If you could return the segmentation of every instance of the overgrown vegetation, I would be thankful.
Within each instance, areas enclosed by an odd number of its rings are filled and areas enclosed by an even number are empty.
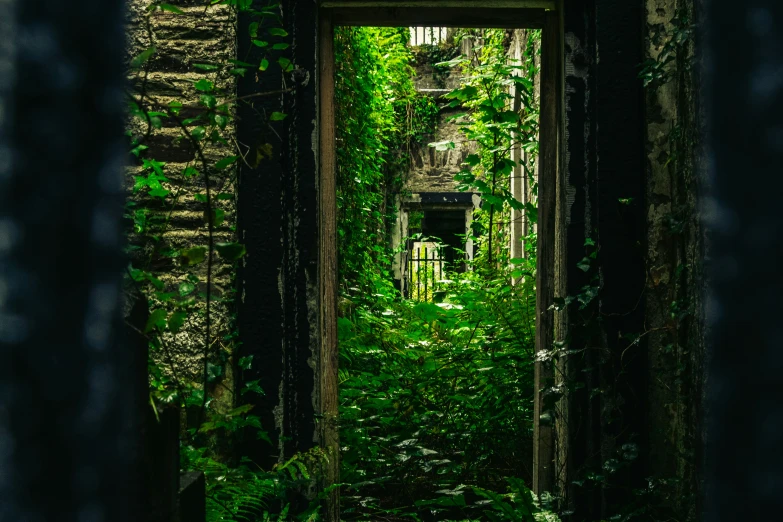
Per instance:
[[[252,18],[247,33],[238,36],[269,52],[256,64],[233,59],[191,64],[191,70],[203,76],[167,99],[159,99],[149,93],[149,67],[158,57],[157,37],[150,16],[161,11],[183,17],[192,16],[173,4],[151,2],[141,22],[150,46],[130,61],[133,88],[128,94],[130,118],[128,135],[132,154],[138,159],[132,197],[126,202],[132,264],[128,270],[128,292],[139,294],[150,310],[145,324],[134,325],[149,341],[150,406],[157,412],[166,408],[180,408],[185,412],[180,461],[183,470],[198,470],[206,473],[207,521],[317,520],[318,499],[293,513],[290,492],[309,488],[320,459],[324,458],[320,450],[298,455],[266,471],[236,451],[236,445],[251,439],[267,445],[271,441],[248,399],[264,392],[255,381],[248,382],[235,394],[231,375],[259,362],[239,355],[239,344],[234,320],[235,296],[232,280],[225,275],[235,273],[236,265],[245,254],[245,246],[236,240],[233,216],[236,209],[236,162],[249,160],[235,139],[233,126],[236,107],[244,101],[235,96],[231,78],[290,71],[290,62],[286,57],[271,58],[288,48],[287,33],[281,26],[277,4],[255,9],[249,0],[213,0],[206,10],[230,10],[234,19],[239,11]],[[154,141],[170,140],[172,147],[185,146],[194,152],[192,160],[176,167],[151,155]],[[195,234],[183,241],[174,211],[182,207],[193,210],[200,222]],[[282,121],[287,115],[277,112],[266,115],[268,121]],[[226,27],[226,46],[231,44],[232,27]]]
[[[340,234],[352,240],[341,260],[341,272],[348,275],[341,292],[340,345],[340,408],[344,518],[363,520],[395,519],[432,520],[530,520],[554,516],[540,513],[522,479],[531,464],[535,302],[531,276],[535,265],[534,247],[526,259],[509,259],[508,232],[511,208],[525,208],[510,194],[509,177],[515,165],[510,158],[512,138],[521,141],[530,159],[524,171],[532,177],[537,145],[537,111],[533,93],[534,62],[531,55],[525,64],[506,64],[502,31],[481,32],[485,45],[475,45],[475,57],[454,57],[454,50],[439,51],[453,59],[438,63],[441,69],[458,69],[467,79],[447,97],[453,107],[463,107],[461,131],[476,147],[457,179],[462,190],[480,193],[485,205],[476,215],[471,235],[479,250],[467,273],[449,275],[432,295],[435,302],[403,300],[393,285],[389,269],[394,249],[384,232],[394,213],[388,194],[401,191],[409,159],[397,152],[421,137],[413,122],[425,119],[418,116],[417,98],[412,89],[407,30],[353,29],[338,32],[338,109],[349,117],[338,119],[342,143],[338,197],[341,207]],[[399,105],[389,101],[357,107],[348,103],[359,99],[373,100],[380,89],[394,92]],[[508,88],[515,83],[523,91],[524,111],[513,111]],[[378,136],[398,145],[396,149],[379,147]],[[455,149],[455,143],[432,144],[440,151]],[[367,157],[367,149],[387,153],[385,158]],[[535,205],[528,205],[528,219],[535,220]],[[382,204],[386,214],[365,212]],[[461,37],[478,39],[478,33],[465,32]],[[526,282],[513,286],[511,280],[523,276]],[[413,121],[401,117],[413,113]]]
[[[403,192],[410,147],[431,137],[440,119],[437,103],[415,91],[407,29],[339,28],[334,45],[337,56],[338,186],[341,297],[340,360],[343,515],[345,519],[486,520],[556,520],[541,508],[524,483],[530,462],[535,297],[532,282],[536,250],[531,247],[525,259],[509,259],[508,244],[509,210],[521,206],[509,193],[511,139],[520,140],[530,155],[524,170],[531,178],[537,149],[537,111],[530,79],[536,74],[531,55],[525,64],[507,65],[500,32],[485,32],[473,58],[463,60],[449,45],[430,50],[441,81],[452,67],[468,77],[448,98],[466,110],[462,132],[478,146],[458,178],[464,190],[479,192],[485,204],[475,217],[472,235],[479,249],[468,273],[441,282],[430,303],[405,301],[393,286],[390,272],[393,250],[388,233],[395,216],[394,196]],[[160,100],[148,91],[150,63],[159,57],[153,25],[145,21],[150,46],[129,62],[134,88],[128,93],[130,149],[138,161],[132,195],[127,204],[132,263],[128,270],[128,292],[137,293],[150,309],[145,323],[135,325],[150,344],[150,405],[157,412],[172,406],[184,410],[181,459],[182,469],[202,471],[206,474],[208,521],[319,519],[317,497],[307,506],[291,504],[291,492],[309,490],[323,454],[315,449],[265,471],[236,451],[237,444],[250,440],[269,443],[268,433],[246,398],[265,392],[253,381],[233,393],[232,374],[259,362],[238,355],[239,339],[233,321],[235,295],[225,274],[232,274],[246,249],[234,236],[236,164],[248,160],[233,135],[234,112],[240,103],[229,86],[230,78],[291,68],[287,58],[191,64],[204,75],[178,96]],[[264,49],[284,51],[289,45],[274,5],[255,11],[247,0],[212,1],[213,7],[245,12],[256,19],[241,37]],[[177,167],[153,156],[150,144],[160,136],[193,149],[193,160]],[[176,240],[174,210],[184,202],[200,216],[200,233],[186,243]],[[508,88],[514,83],[523,91],[524,111],[510,110]],[[186,16],[178,6],[153,1],[147,11]],[[175,348],[183,344],[196,348],[183,356]],[[285,120],[286,114],[271,113],[269,121]],[[526,208],[528,219],[535,221],[535,205]],[[460,37],[476,38],[480,35],[465,31]]]

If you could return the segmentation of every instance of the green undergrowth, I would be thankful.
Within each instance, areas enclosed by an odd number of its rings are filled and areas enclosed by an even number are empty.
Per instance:
[[[487,33],[489,45],[469,64],[446,46],[430,50],[430,59],[450,60],[434,66],[441,76],[454,67],[467,77],[466,83],[447,98],[449,105],[465,107],[468,118],[461,131],[478,145],[457,178],[463,189],[480,194],[486,204],[474,215],[472,238],[478,249],[470,271],[443,279],[423,303],[403,300],[392,283],[390,230],[397,214],[396,199],[404,190],[411,147],[429,140],[440,121],[440,106],[430,97],[417,93],[413,83],[415,57],[408,44],[408,29],[340,27],[336,32],[337,199],[340,288],[340,410],[342,510],[344,520],[553,520],[527,488],[531,466],[535,293],[532,285],[535,262],[535,236],[528,236],[528,258],[511,260],[507,245],[511,209],[525,208],[509,194],[511,135],[524,136],[531,168],[537,148],[535,110],[509,111],[507,90],[514,82],[531,92],[530,80],[510,78],[517,68],[501,63],[502,32]],[[128,92],[130,150],[136,161],[133,195],[127,202],[131,259],[127,283],[147,303],[148,319],[136,327],[150,346],[150,403],[156,413],[172,407],[182,410],[181,469],[205,473],[207,522],[318,520],[320,499],[312,494],[325,454],[316,449],[264,470],[236,449],[250,441],[269,445],[269,435],[250,399],[264,392],[254,380],[234,390],[233,376],[262,362],[241,356],[232,289],[216,293],[218,274],[233,273],[247,251],[234,235],[233,214],[238,164],[249,161],[231,134],[235,111],[244,101],[220,83],[223,76],[290,73],[289,42],[274,3],[258,11],[249,0],[212,1],[255,19],[239,38],[248,38],[265,53],[258,61],[192,65],[207,76],[193,83],[193,92],[164,103],[147,90],[151,64],[164,56],[153,44],[129,63],[136,90]],[[176,168],[155,157],[154,139],[173,139],[168,129],[175,129],[176,138],[193,146],[193,160]],[[173,212],[188,203],[202,232],[187,244],[174,242]],[[151,16],[161,10],[176,16],[192,16],[174,5],[152,1],[143,22],[151,37],[155,36]],[[183,338],[195,353],[174,358]],[[184,108],[199,108],[197,116],[185,119]],[[283,121],[287,115],[275,111],[268,121]],[[534,222],[535,206],[530,204],[527,217]]]
[[[394,285],[391,269],[394,250],[388,230],[396,215],[392,196],[402,192],[410,159],[407,153],[412,145],[426,143],[440,119],[438,106],[414,93],[411,67],[416,58],[407,45],[408,29],[340,28],[337,33],[338,229],[340,240],[340,384],[341,503],[343,520],[489,520],[518,521],[557,520],[541,507],[528,488],[532,463],[532,427],[535,324],[535,235],[527,236],[527,258],[510,260],[508,233],[512,209],[526,210],[509,192],[509,176],[516,164],[509,158],[512,135],[523,141],[528,157],[524,172],[532,172],[537,150],[537,116],[529,77],[517,74],[524,67],[505,64],[502,31],[483,33],[487,46],[478,45],[474,61],[458,57],[454,49],[438,49],[439,71],[454,69],[467,80],[448,97],[446,103],[467,110],[460,131],[477,146],[457,178],[462,190],[479,193],[486,204],[475,213],[471,235],[478,252],[468,271],[446,275],[422,301],[404,300]],[[508,88],[515,83],[522,87],[527,109],[517,112],[510,109]],[[438,151],[456,148],[453,143],[433,144]],[[535,221],[535,205],[529,204],[527,219]]]
[[[494,279],[470,272],[457,281],[444,281],[436,295],[437,303],[401,300],[392,286],[380,278],[371,296],[357,290],[344,295],[345,315],[339,320],[340,352],[342,481],[351,485],[343,493],[345,519],[372,519],[373,513],[384,513],[424,520],[483,518],[486,510],[494,511],[496,498],[487,498],[487,491],[504,492],[509,484],[521,489],[524,483],[517,478],[529,471],[532,458],[532,395],[535,297],[529,281],[515,286],[507,285],[507,274],[501,273]],[[501,513],[499,520],[520,520],[524,518],[505,518]]]
[[[236,192],[239,164],[253,161],[253,155],[235,139],[236,109],[253,99],[236,97],[234,78],[256,75],[280,76],[293,70],[290,38],[281,19],[279,3],[244,0],[210,0],[196,12],[191,6],[155,1],[138,11],[138,21],[149,46],[128,60],[127,133],[132,163],[132,192],[126,202],[129,265],[125,285],[145,309],[130,327],[146,340],[149,350],[149,403],[156,417],[167,410],[181,411],[180,470],[205,473],[206,522],[225,522],[318,520],[319,498],[308,498],[324,455],[321,450],[299,453],[269,469],[261,468],[238,449],[249,442],[269,446],[272,426],[262,426],[258,411],[253,411],[253,399],[264,392],[257,381],[236,383],[237,374],[261,362],[243,354],[235,321],[237,300],[233,277],[247,250],[236,235]],[[197,27],[229,45],[237,38],[258,47],[258,57],[239,60],[229,57],[208,63],[189,63],[188,80],[161,95],[150,78],[173,53],[157,30],[170,18]],[[163,161],[163,154],[183,145],[194,153],[185,163]],[[241,16],[249,22],[236,36],[232,26],[219,27],[214,24],[215,17],[237,20]],[[257,117],[264,126],[287,119],[282,112]],[[260,146],[256,161],[272,150],[271,143]]]

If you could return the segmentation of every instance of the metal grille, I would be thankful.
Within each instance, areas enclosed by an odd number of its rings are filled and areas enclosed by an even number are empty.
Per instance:
[[[444,267],[446,260],[444,254],[444,245],[432,242],[415,242],[409,256],[407,284],[407,298],[422,301],[432,301],[440,281],[444,279],[445,272]]]
[[[447,39],[447,34],[448,32],[446,27],[410,27],[411,39],[411,46],[418,46],[426,44],[431,45],[438,45]]]

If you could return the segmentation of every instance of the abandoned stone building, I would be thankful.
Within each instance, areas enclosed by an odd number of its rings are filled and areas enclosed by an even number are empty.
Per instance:
[[[237,271],[218,258],[214,275],[188,282],[235,302],[243,353],[256,355],[264,364],[221,377],[226,384],[206,391],[231,404],[233,382],[259,381],[270,393],[255,400],[275,440],[272,451],[248,441],[245,453],[260,463],[277,462],[316,446],[338,456],[335,425],[337,375],[332,32],[334,25],[542,28],[540,169],[534,490],[563,498],[563,517],[574,522],[603,520],[608,506],[660,489],[676,520],[767,520],[781,512],[780,305],[780,123],[783,112],[780,29],[783,7],[778,0],[730,2],[691,0],[282,0],[274,7],[292,44],[275,55],[285,59],[273,75],[226,75],[209,67],[216,58],[261,61],[261,48],[234,37],[252,27],[226,4],[206,13],[202,0],[130,1],[127,18],[120,0],[83,0],[77,9],[64,2],[0,0],[0,346],[4,354],[0,423],[0,520],[149,520],[146,513],[138,431],[148,395],[144,338],[122,326],[118,302],[124,259],[119,239],[122,191],[113,173],[123,152],[121,100],[124,52],[131,57],[157,47],[139,87],[152,103],[163,105],[175,95],[198,99],[202,79],[229,97],[246,97],[230,130],[249,158],[232,165],[240,174],[220,192],[237,196],[219,200],[220,220],[202,216],[192,199],[168,210],[175,225],[169,241],[180,250],[205,241],[204,220],[215,226],[209,237],[241,240],[247,251]],[[149,121],[164,128],[164,137],[148,146],[173,166],[186,165],[197,152],[186,142],[166,138],[164,121]],[[198,340],[181,331],[174,340],[183,349],[178,363],[195,372],[202,366]],[[164,496],[175,497],[181,484],[176,464],[160,485]],[[339,520],[339,495],[330,489],[322,511],[326,520]],[[228,302],[215,302],[215,336],[225,334]],[[323,471],[323,489],[338,481],[336,458]],[[596,489],[582,487],[611,468],[615,478]],[[154,267],[164,286],[175,264]],[[709,154],[702,139],[706,113],[710,112]],[[256,112],[288,114],[262,125]],[[122,50],[123,28],[129,29],[130,50]],[[707,272],[715,281],[708,299]],[[176,432],[181,419],[167,417]],[[266,2],[245,2],[263,10]]]
[[[459,129],[460,121],[453,118],[460,113],[461,108],[451,108],[443,96],[460,86],[460,78],[450,70],[437,71],[435,61],[419,51],[415,80],[416,90],[423,95],[432,97],[439,108],[438,120],[433,133],[424,141],[414,144],[410,153],[412,158],[403,193],[397,197],[398,215],[391,235],[392,247],[398,250],[394,264],[395,281],[402,294],[410,297],[414,279],[418,280],[422,267],[433,265],[433,281],[445,276],[445,270],[465,270],[465,261],[473,258],[473,244],[469,237],[473,212],[480,204],[479,195],[472,193],[458,191],[454,176],[461,171],[465,159],[471,151],[470,144],[463,141]],[[418,28],[412,28],[411,45],[453,46],[453,30],[446,28]],[[442,151],[431,145],[437,143],[455,143],[455,148]],[[470,49],[458,49],[467,56]]]
[[[532,484],[535,492],[556,494],[566,521],[602,520],[609,505],[632,502],[639,491],[660,490],[674,520],[698,520],[703,510],[707,340],[705,263],[709,245],[697,203],[708,188],[703,136],[702,63],[695,27],[705,19],[701,0],[282,0],[276,5],[248,1],[260,10],[273,9],[290,41],[271,51],[236,34],[253,33],[252,21],[230,1],[206,12],[202,0],[172,0],[167,3],[129,0],[127,57],[156,48],[134,86],[153,107],[175,108],[186,120],[196,113],[205,91],[251,102],[238,105],[228,130],[233,137],[201,149],[177,137],[176,122],[149,120],[149,126],[163,128],[145,145],[183,177],[193,176],[189,163],[212,164],[228,148],[237,147],[242,155],[219,167],[236,173],[218,187],[208,168],[187,188],[174,174],[161,183],[160,191],[193,190],[171,207],[129,217],[135,223],[162,214],[173,224],[165,239],[173,249],[210,262],[187,289],[217,297],[202,323],[167,334],[178,348],[172,363],[189,372],[213,371],[217,380],[202,396],[234,406],[241,383],[258,382],[267,393],[251,399],[274,444],[244,441],[243,453],[265,466],[319,446],[331,457],[321,471],[325,520],[339,520],[339,492],[327,487],[339,481],[335,164],[333,28],[340,25],[541,29],[537,290],[535,415]],[[36,483],[38,474],[58,475],[38,460],[13,461],[19,477],[5,475],[4,464],[14,445],[43,424],[33,406],[47,412],[63,390],[69,390],[86,425],[80,433],[55,425],[60,446],[38,447],[67,470],[75,488],[93,492],[117,482],[107,457],[135,449],[118,427],[110,446],[81,447],[98,438],[98,422],[111,417],[112,427],[131,423],[95,392],[122,381],[129,390],[114,392],[129,409],[146,405],[145,362],[100,349],[105,340],[80,315],[72,321],[80,328],[30,328],[41,353],[16,355],[25,368],[58,361],[59,335],[81,348],[76,361],[85,361],[85,389],[53,388],[34,394],[20,377],[10,376],[10,414],[18,423],[12,443],[0,445],[0,491],[52,489],[70,507],[70,490],[50,478]],[[442,155],[422,146],[410,178],[410,194],[401,195],[400,240],[411,232],[411,211],[424,212],[419,231],[446,241],[468,225],[475,196],[452,191],[447,177],[460,162],[462,152]],[[61,200],[62,205],[37,209],[35,237],[79,237],[76,247],[55,242],[51,252],[31,247],[19,257],[46,274],[42,259],[68,258],[99,243],[104,215]],[[23,172],[35,180],[41,165],[77,164],[70,147],[48,147],[51,135],[28,135],[30,125],[0,105],[0,138],[14,128],[39,160],[25,163]],[[263,363],[249,367],[206,365],[200,331],[205,327],[216,340],[237,336],[241,353]],[[78,49],[116,73],[118,90],[120,69],[103,56],[101,2],[95,1],[82,14],[96,27],[91,46]],[[43,118],[34,89],[56,89],[47,75],[32,76],[22,61],[20,105]],[[750,20],[738,30],[750,42],[763,41],[775,25],[768,11],[734,6]],[[270,74],[232,74],[214,67],[219,60],[268,64],[268,51],[278,65]],[[36,39],[33,27],[19,45],[29,47],[35,67],[59,57],[54,43]],[[163,289],[183,274],[177,260],[163,258],[150,272]],[[757,84],[759,95],[746,111],[765,123],[763,107],[781,90],[777,82]],[[245,248],[236,269],[229,256],[212,258],[212,246],[239,241]],[[84,476],[60,454],[84,436],[78,452],[90,466]],[[26,290],[4,276],[0,298],[27,303]],[[29,217],[10,191],[0,190],[0,212]],[[127,512],[103,518],[86,499],[79,516],[84,520],[125,520]],[[115,124],[84,134],[110,151],[107,138],[121,122],[116,114]],[[107,296],[85,284],[78,301],[85,310]],[[1,16],[14,2],[0,0],[0,28],[12,32],[17,17]],[[215,214],[205,218],[199,197],[216,193]],[[95,187],[105,187],[105,163],[93,161]],[[64,10],[39,8],[54,28]],[[176,466],[164,493],[176,497],[179,479]],[[64,193],[76,193],[52,172],[44,175]],[[0,341],[25,348],[24,343],[0,327]],[[30,7],[20,8],[19,29],[35,19]],[[746,145],[780,144],[777,131]],[[16,236],[0,240],[0,257],[12,251]],[[137,161],[125,173],[129,191],[141,166]],[[89,264],[72,281],[92,281],[86,272],[103,273]],[[170,424],[192,427],[194,422],[185,411]],[[48,365],[47,375],[29,380],[63,383]],[[0,102],[13,89],[0,73]],[[92,159],[74,131],[73,150]],[[67,113],[61,118],[75,129],[81,113]],[[12,62],[2,41],[0,71]],[[0,183],[13,178],[0,160]],[[90,239],[81,239],[84,223],[93,223]],[[192,98],[192,105],[171,106],[173,99]],[[529,189],[521,182],[514,190],[522,200]],[[115,1],[111,19],[119,25],[119,3]],[[437,97],[443,86],[420,86]],[[81,219],[63,232],[54,225]],[[133,469],[129,459],[116,461],[122,469]],[[9,514],[25,513],[9,502]],[[115,489],[110,499],[131,495]],[[107,93],[89,91],[92,101]],[[58,120],[52,128],[71,131]],[[81,377],[74,362],[65,367]],[[526,236],[522,220],[516,238]],[[583,487],[591,479],[602,487]],[[37,504],[47,504],[36,491]]]
[[[333,74],[331,33],[334,25],[383,25],[419,27],[493,27],[543,30],[541,55],[538,255],[538,349],[533,490],[559,494],[575,520],[599,520],[606,506],[629,494],[626,487],[586,491],[577,480],[586,470],[617,463],[616,481],[644,489],[648,483],[666,484],[672,509],[693,518],[700,510],[704,333],[703,298],[703,230],[694,207],[704,176],[699,140],[698,68],[688,31],[701,14],[694,0],[606,0],[390,1],[336,0],[280,2],[281,20],[293,43],[284,53],[291,65],[276,75],[234,77],[193,65],[214,63],[217,58],[261,59],[262,49],[235,38],[235,30],[247,32],[249,22],[227,6],[204,19],[200,2],[173,2],[187,17],[162,9],[149,14],[143,0],[131,1],[131,55],[154,44],[159,51],[151,60],[143,89],[164,105],[172,94],[199,96],[194,82],[206,77],[220,89],[255,101],[237,108],[236,139],[251,161],[237,161],[238,181],[220,191],[236,193],[236,207],[230,199],[220,203],[224,217],[214,236],[239,239],[248,251],[236,274],[227,265],[216,265],[215,292],[237,285],[237,325],[243,352],[264,361],[263,365],[224,377],[227,383],[258,380],[269,393],[255,400],[265,426],[274,426],[275,453],[250,445],[246,451],[261,463],[273,463],[318,444],[336,453],[337,360],[335,271]],[[478,202],[474,194],[455,192],[451,178],[464,158],[465,150],[436,151],[423,145],[417,152],[395,232],[398,242],[416,232],[454,242],[469,227],[471,211]],[[197,205],[188,202],[170,211],[177,229],[170,239],[177,248],[205,238]],[[162,139],[156,157],[185,165],[195,154],[187,142]],[[183,332],[177,340],[183,347],[182,364],[201,367],[199,340]],[[437,99],[457,78],[435,84],[423,73],[418,87]],[[286,120],[261,124],[255,114],[287,113]],[[224,328],[227,309],[223,303],[214,310],[216,329]],[[520,218],[513,237],[520,257],[525,224]],[[394,272],[403,288],[407,261],[401,254]],[[451,139],[455,130],[444,123],[433,140]],[[521,200],[528,196],[524,175],[513,189]],[[640,79],[640,66],[652,62],[655,77]],[[324,479],[337,480],[336,458]],[[516,39],[509,53],[519,55],[521,38]],[[676,60],[672,59],[672,35],[677,36]],[[163,279],[176,268],[160,267]],[[594,318],[588,325],[581,320],[587,312]],[[216,389],[219,400],[234,400]]]
[[[409,152],[412,157],[403,192],[397,197],[396,205],[399,210],[391,235],[392,247],[398,250],[394,264],[395,282],[404,295],[410,295],[411,283],[423,266],[433,265],[433,283],[447,271],[463,272],[473,259],[475,246],[471,231],[473,212],[481,206],[480,194],[460,190],[454,176],[464,169],[466,157],[477,150],[474,143],[465,140],[460,127],[465,124],[464,107],[451,105],[444,96],[461,85],[462,78],[453,69],[436,65],[447,55],[456,54],[471,58],[474,45],[482,45],[481,39],[463,39],[457,44],[454,39],[455,29],[443,27],[411,27],[411,47],[418,49],[415,70],[415,83],[417,92],[433,98],[439,109],[438,121],[433,133],[414,145]],[[518,142],[512,152],[512,160],[517,164],[510,180],[511,193],[523,205],[534,200],[532,186],[537,176],[534,157],[530,162]],[[511,259],[525,257],[524,239],[536,226],[527,222],[524,210],[512,209],[509,230]],[[507,33],[508,45],[508,63],[519,65],[528,42],[528,29],[509,29]],[[516,86],[512,85],[509,93],[514,105],[508,108],[519,113],[522,99],[516,95]],[[539,49],[529,49],[536,66],[540,66]],[[540,97],[538,76],[534,76],[536,100]],[[529,165],[533,172],[528,176],[522,164]],[[434,59],[427,52],[427,48],[436,50]]]

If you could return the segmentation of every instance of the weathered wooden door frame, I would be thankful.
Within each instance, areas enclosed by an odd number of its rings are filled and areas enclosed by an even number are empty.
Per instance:
[[[539,28],[543,30],[542,45],[539,176],[539,201],[536,336],[536,351],[548,350],[553,346],[554,330],[553,312],[548,309],[553,302],[555,282],[555,232],[561,161],[563,120],[563,57],[562,0],[432,0],[406,1],[322,0],[320,4],[319,45],[319,213],[320,352],[318,374],[320,429],[321,444],[332,455],[323,477],[326,483],[337,483],[339,478],[338,394],[336,194],[336,155],[334,93],[334,27],[339,25],[404,27],[423,26],[509,28]],[[548,365],[537,362],[535,368],[534,423],[534,492],[553,491],[555,483],[554,454],[554,430],[544,402],[543,390],[552,384],[553,375]],[[325,512],[327,520],[339,520],[339,494],[333,490]]]

